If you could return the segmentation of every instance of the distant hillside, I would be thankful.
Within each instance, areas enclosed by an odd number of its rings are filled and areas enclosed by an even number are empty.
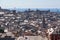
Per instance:
[[[31,10],[36,10],[36,9],[44,11],[45,10],[50,10],[50,12],[60,12],[60,9],[55,8],[57,9],[53,8],[52,9],[46,8],[31,8]],[[28,8],[17,8],[13,9],[9,9],[11,10],[22,11],[28,10]]]

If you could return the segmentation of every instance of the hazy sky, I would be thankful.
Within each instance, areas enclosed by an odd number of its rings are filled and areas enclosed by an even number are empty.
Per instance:
[[[60,0],[0,0],[0,6],[3,8],[16,8],[14,7],[19,8],[60,8]]]

